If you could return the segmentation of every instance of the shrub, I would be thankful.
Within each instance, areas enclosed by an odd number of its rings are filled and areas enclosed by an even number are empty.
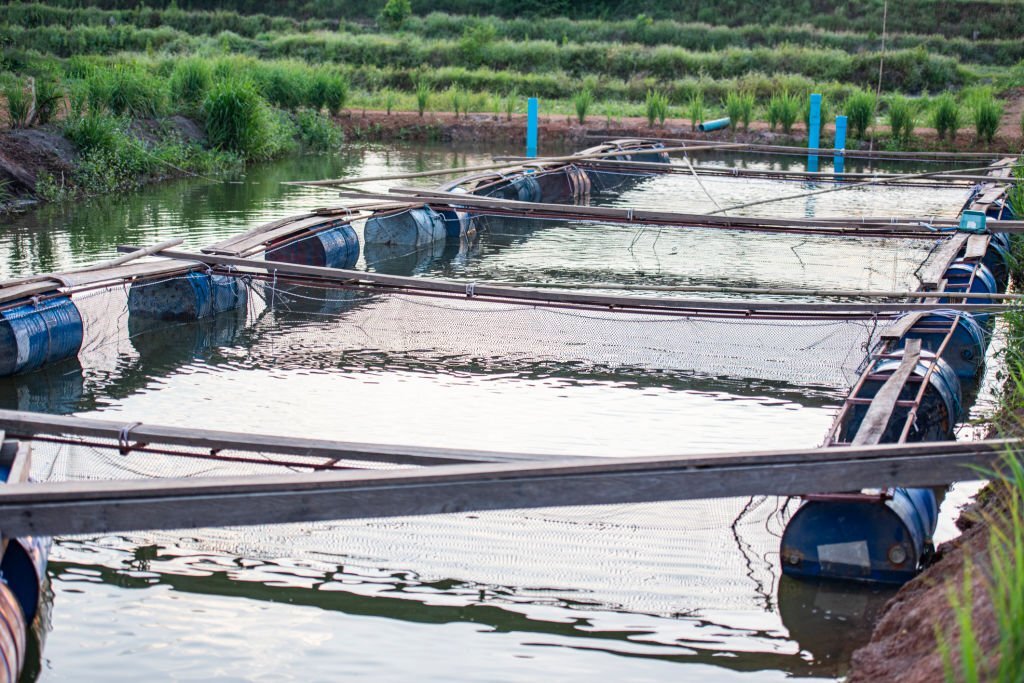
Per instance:
[[[937,132],[937,136],[940,141],[948,137],[954,141],[958,130],[962,124],[962,116],[957,101],[951,93],[945,92],[934,101],[931,113],[931,125]]]
[[[573,100],[578,120],[580,124],[584,124],[588,112],[594,101],[592,90],[586,88],[576,93]]]
[[[178,61],[174,66],[170,76],[169,85],[171,97],[174,103],[179,106],[184,106],[189,109],[197,109],[202,103],[212,84],[212,70],[208,63],[198,58],[190,58]]]
[[[397,30],[401,28],[412,13],[411,3],[410,0],[387,0],[378,17],[378,20],[381,26],[389,30]]]
[[[3,85],[3,95],[7,102],[8,116],[8,122],[11,128],[26,127],[29,123],[29,118],[32,105],[31,98],[20,79],[12,79]]]
[[[425,80],[421,79],[416,84],[415,92],[417,105],[417,110],[420,117],[422,117],[428,105],[432,91],[430,86]]]
[[[898,144],[905,143],[911,139],[915,123],[915,108],[913,103],[905,97],[896,95],[889,98],[887,115],[893,140]]]
[[[117,64],[111,69],[96,73],[94,76],[108,80],[105,86],[107,108],[114,114],[135,117],[155,116],[164,110],[164,92],[159,88],[157,80],[140,68],[125,64]]]
[[[83,116],[66,119],[63,129],[64,135],[83,152],[98,150],[112,151],[116,148],[117,138],[123,134],[121,123],[115,117],[93,110]]]
[[[343,135],[341,129],[319,111],[303,110],[298,113],[296,120],[300,142],[304,148],[319,151],[331,151],[337,149],[343,141]]]
[[[273,155],[280,147],[279,141],[275,139],[279,134],[277,123],[272,117],[266,102],[250,82],[241,80],[228,80],[218,84],[211,89],[202,106],[202,112],[205,119],[207,135],[210,145],[216,148],[236,152],[249,158],[265,158]]]
[[[978,140],[991,143],[998,131],[1003,112],[1003,106],[988,89],[982,89],[975,92],[970,96],[969,105]]]
[[[850,95],[846,100],[843,112],[847,116],[850,132],[854,138],[863,139],[874,118],[876,103],[875,94],[861,90]]]
[[[793,124],[795,123],[800,113],[800,105],[798,97],[790,94],[788,90],[785,90],[781,93],[777,93],[772,96],[769,102],[768,109],[768,116],[770,124],[773,130],[776,122],[781,125],[783,133],[787,135],[791,133]]]

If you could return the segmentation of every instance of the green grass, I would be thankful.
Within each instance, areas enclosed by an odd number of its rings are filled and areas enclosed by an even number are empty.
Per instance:
[[[425,80],[421,80],[416,83],[415,89],[416,105],[419,116],[422,117],[429,103],[432,92],[431,86]]]
[[[213,79],[213,72],[207,61],[197,58],[190,58],[181,60],[174,64],[171,74],[169,84],[171,98],[173,102],[193,110],[197,110],[204,100],[212,85]]]
[[[649,126],[653,127],[657,121],[662,126],[668,115],[669,101],[668,97],[665,93],[654,90],[649,90],[645,102],[645,113]]]
[[[891,96],[887,102],[887,117],[893,141],[898,145],[904,145],[912,139],[915,123],[915,104],[905,97],[899,96]]]
[[[869,128],[873,122],[876,106],[876,99],[873,93],[861,90],[853,93],[845,100],[843,111],[847,117],[850,131],[852,136],[857,139],[864,139]]]
[[[576,93],[573,99],[574,104],[578,121],[581,125],[585,123],[588,112],[593,105],[594,99],[592,90],[585,88]]]
[[[227,80],[219,83],[212,88],[203,103],[202,110],[209,142],[215,148],[233,152],[252,159],[263,159],[272,157],[285,146],[282,126],[252,83],[242,80]]]
[[[969,94],[967,100],[978,141],[992,143],[998,131],[1003,112],[1003,105],[994,96],[991,90],[987,88],[980,88]]]
[[[780,125],[783,133],[788,135],[792,132],[792,128],[800,113],[801,109],[800,101],[797,95],[791,94],[787,89],[779,93],[774,94],[768,102],[768,119],[773,131],[776,124]]]
[[[32,105],[32,100],[26,89],[25,83],[20,78],[11,78],[4,83],[0,92],[7,104],[8,116],[8,125],[12,128],[21,128],[29,125],[29,118]]]

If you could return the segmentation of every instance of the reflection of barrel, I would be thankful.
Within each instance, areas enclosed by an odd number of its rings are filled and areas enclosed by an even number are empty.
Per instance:
[[[405,246],[366,243],[365,251],[366,269],[384,274],[399,275],[413,275],[427,271],[434,263],[448,255],[456,255],[460,246],[456,243],[435,242],[416,248]]]
[[[811,500],[804,503],[792,517],[783,534],[781,556],[783,572],[791,576],[835,578],[897,584],[905,582],[914,576],[931,547],[931,539],[937,523],[937,505],[932,489],[909,489],[897,488],[884,500],[866,497],[861,500]]]
[[[244,308],[247,298],[246,286],[235,277],[193,271],[184,275],[154,282],[133,283],[129,291],[128,306],[130,316],[163,320],[195,320],[239,308]]]
[[[24,665],[25,659],[28,623],[12,591],[7,584],[0,582],[0,671],[5,676],[4,681],[14,682],[18,680],[19,673]]]
[[[77,308],[69,297],[61,296],[36,303],[27,302],[0,313],[0,376],[8,376],[16,373],[34,370],[44,365],[77,355],[83,340],[83,321]]]
[[[84,382],[83,369],[78,357],[72,357],[58,364],[41,368],[37,371],[14,377],[0,379],[0,406],[5,409],[66,415],[76,412],[81,408],[84,391]]]
[[[359,257],[360,246],[358,237],[351,225],[345,224],[299,237],[288,237],[268,245],[264,258],[269,261],[334,268],[349,269],[356,265]]]
[[[364,229],[364,239],[367,245],[385,245],[410,248],[445,240],[447,236],[447,231],[444,218],[430,207],[421,207],[383,215],[375,215],[367,220]]]
[[[888,586],[866,586],[854,583],[822,580],[797,580],[784,574],[779,581],[778,604],[780,618],[791,639],[798,643],[800,650],[812,654],[813,673],[820,676],[837,677],[845,675],[852,653],[867,643],[885,604],[895,594],[895,589]]]
[[[143,317],[129,316],[128,329],[132,345],[140,357],[153,361],[174,363],[192,358],[214,348],[233,344],[247,324],[247,313],[243,307],[197,320],[181,321],[170,321]]]
[[[900,394],[899,401],[910,401],[917,397],[921,380],[928,372],[929,367],[934,364],[935,368],[931,375],[907,437],[908,442],[952,440],[954,426],[961,417],[962,405],[961,387],[955,371],[944,361],[927,352],[922,352],[921,357]],[[873,398],[886,380],[900,365],[902,360],[898,357],[879,362],[872,373],[880,379],[867,379],[858,393],[859,398]],[[897,405],[878,443],[894,443],[898,441],[909,411],[908,407]],[[852,441],[868,409],[868,405],[858,404],[853,406],[840,434],[840,441]],[[902,356],[903,350],[896,350],[893,355]]]
[[[955,372],[959,378],[973,379],[978,376],[984,362],[988,336],[986,330],[969,314],[952,311],[936,311],[922,317],[898,343],[898,348],[904,348],[907,339],[920,339],[923,350],[936,353],[956,320],[956,324],[941,357]]]

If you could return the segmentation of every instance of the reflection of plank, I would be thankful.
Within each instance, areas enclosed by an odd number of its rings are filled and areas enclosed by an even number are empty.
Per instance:
[[[511,463],[443,466],[397,471],[342,471],[264,476],[31,484],[14,485],[0,489],[0,516],[11,535],[55,535],[137,529],[169,529],[384,517],[574,505],[598,505],[756,495],[794,495],[875,487],[936,485],[976,477],[970,466],[991,467],[1008,447],[1020,446],[1019,439],[982,442],[936,442],[912,445],[832,448],[796,451],[633,458],[595,458],[586,462],[558,460],[547,463]]]
[[[973,234],[968,238],[964,256],[964,260],[969,261],[979,261],[984,257],[989,245],[991,237],[986,234]]]
[[[907,381],[917,364],[921,349],[921,339],[910,339],[906,342],[902,362],[895,372],[890,376],[876,394],[864,417],[852,442],[853,446],[863,446],[877,444],[885,431],[900,395]]]
[[[934,252],[922,268],[919,277],[924,287],[930,289],[937,289],[949,266],[956,258],[958,253],[965,245],[968,239],[968,233],[957,233],[941,244]]]

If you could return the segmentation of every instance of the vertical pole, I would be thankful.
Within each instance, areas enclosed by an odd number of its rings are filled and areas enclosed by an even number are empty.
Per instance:
[[[839,114],[836,118],[835,128],[836,127],[834,148],[836,152],[834,156],[834,172],[841,175],[845,170],[845,148],[847,128],[847,117]]]
[[[538,114],[539,108],[537,98],[528,98],[527,125],[526,156],[529,158],[536,158],[538,153]]]
[[[808,136],[808,148],[820,148],[821,102],[822,95],[816,93],[810,94],[810,110]],[[818,157],[815,153],[808,156],[808,170],[814,172],[818,172]]]

